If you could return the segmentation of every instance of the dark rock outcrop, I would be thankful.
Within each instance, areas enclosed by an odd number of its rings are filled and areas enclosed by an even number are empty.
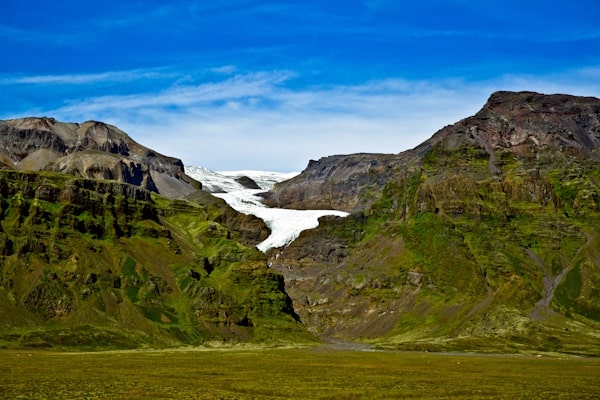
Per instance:
[[[89,121],[82,124],[59,122],[52,118],[25,118],[13,120],[0,121],[0,163],[6,168],[30,171],[46,170],[61,172],[86,178],[112,180],[129,183],[170,198],[182,198],[201,188],[201,184],[185,174],[181,160],[159,154],[135,142],[126,134],[114,126],[94,121]]]
[[[246,176],[241,176],[243,177],[236,178],[235,181],[239,183],[243,186],[248,189],[261,189],[259,185],[252,179]]]

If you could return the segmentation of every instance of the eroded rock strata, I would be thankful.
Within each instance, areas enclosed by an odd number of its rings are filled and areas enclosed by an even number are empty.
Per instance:
[[[129,183],[170,198],[182,198],[201,188],[201,184],[185,174],[182,161],[162,155],[139,144],[118,128],[101,122],[89,121],[82,123],[64,123],[46,117],[42,118],[29,118],[0,121],[0,164],[5,168],[32,171],[46,170],[60,172],[92,179],[103,179]]]

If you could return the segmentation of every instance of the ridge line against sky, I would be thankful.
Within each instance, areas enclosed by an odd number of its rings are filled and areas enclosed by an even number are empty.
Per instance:
[[[248,169],[290,171],[303,169],[310,160],[334,154],[361,152],[398,152],[416,146],[444,126],[476,113],[495,90],[524,90],[600,97],[600,1],[574,0],[567,3],[540,1],[401,1],[391,0],[296,2],[239,0],[162,2],[158,1],[53,2],[5,0],[0,18],[0,46],[5,52],[0,69],[0,119],[45,115],[69,122],[100,120],[120,127],[137,141],[164,154],[182,158],[186,165],[201,165],[216,170]]]

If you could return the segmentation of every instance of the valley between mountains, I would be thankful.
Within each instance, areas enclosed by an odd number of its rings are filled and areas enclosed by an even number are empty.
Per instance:
[[[270,344],[311,344],[320,340],[367,343],[379,349],[498,352],[552,352],[600,355],[600,99],[528,92],[496,92],[477,114],[445,127],[416,148],[396,154],[367,154],[335,155],[309,161],[304,172],[285,176],[253,172],[217,173],[200,167],[184,166],[181,161],[140,145],[118,128],[101,122],[65,123],[47,117],[0,121],[0,348],[103,349],[200,345],[216,341]]]

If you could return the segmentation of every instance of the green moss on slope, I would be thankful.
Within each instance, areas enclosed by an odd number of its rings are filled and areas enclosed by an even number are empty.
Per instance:
[[[498,150],[491,168],[489,155],[482,147],[445,147],[439,144],[425,154],[421,162],[399,170],[372,198],[379,198],[372,206],[342,221],[325,219],[315,232],[303,236],[284,253],[280,269],[291,268],[289,274],[293,282],[289,291],[303,319],[315,333],[325,336],[368,340],[384,348],[497,351],[560,351],[593,354],[600,352],[597,332],[600,325],[599,301],[600,231],[598,163],[584,157],[564,157],[553,160],[510,157]],[[305,274],[309,279],[299,280],[297,274]],[[313,239],[312,256],[303,246],[310,248]],[[291,264],[290,253],[299,261]],[[301,282],[315,282],[313,287]]]
[[[282,277],[267,268],[264,255],[254,248],[232,239],[231,228],[216,222],[229,209],[220,201],[205,202],[170,201],[130,186],[108,182],[84,180],[59,174],[1,171],[0,177],[0,318],[5,322],[0,329],[0,338],[12,346],[53,346],[87,348],[162,346],[202,343],[207,340],[311,340],[293,313],[291,302],[283,290]]]

